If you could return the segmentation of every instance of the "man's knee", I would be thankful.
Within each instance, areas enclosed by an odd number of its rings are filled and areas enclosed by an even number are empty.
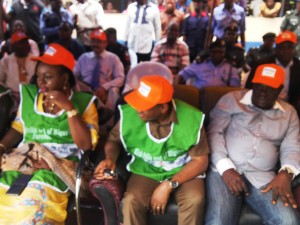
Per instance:
[[[270,218],[265,221],[264,220],[264,224],[273,225],[298,225],[300,224],[300,220],[299,216],[296,211],[297,210],[289,209],[288,210],[282,211],[278,212],[280,213],[273,214],[271,218]]]
[[[144,201],[139,197],[140,196],[133,193],[127,192],[126,192],[123,200],[124,206],[124,210],[129,209],[131,209],[136,210],[141,208],[142,207],[146,208],[146,205]]]

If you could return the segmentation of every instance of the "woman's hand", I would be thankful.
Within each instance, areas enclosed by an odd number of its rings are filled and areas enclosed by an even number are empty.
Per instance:
[[[46,102],[44,103],[54,104],[59,108],[65,110],[65,111],[69,111],[73,109],[74,109],[74,107],[73,105],[66,94],[64,92],[60,91],[49,91],[44,93],[45,97],[46,97],[44,101]]]

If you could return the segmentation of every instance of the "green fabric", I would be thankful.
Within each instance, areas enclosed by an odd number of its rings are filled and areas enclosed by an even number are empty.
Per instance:
[[[64,183],[56,174],[51,171],[43,169],[39,170],[37,170],[37,171],[33,173],[33,176],[30,181],[36,181],[44,183],[53,187],[57,188],[62,192],[68,191],[67,190],[68,188]],[[16,179],[18,178],[21,173],[17,171],[7,171],[3,172],[1,177],[0,178],[0,183],[4,184],[5,185],[11,186]]]
[[[191,147],[199,142],[200,138],[201,129],[204,117],[200,111],[193,107],[185,103],[175,99],[177,117],[179,122],[172,124],[171,132],[168,137],[158,140],[150,135],[149,124],[142,121],[135,110],[127,104],[120,107],[121,111],[121,121],[120,132],[122,141],[125,148],[133,157],[131,161],[127,166],[127,169],[133,173],[148,177],[155,180],[160,181],[171,178],[176,173],[181,170],[184,165],[190,160],[190,158],[187,152]]]
[[[35,101],[37,96],[38,90],[35,85],[22,85],[21,95],[22,103],[21,117],[24,123],[24,142],[53,143],[61,144],[74,143],[70,131],[67,116],[65,111],[62,115],[54,116],[46,116],[41,113],[36,112],[35,108]],[[86,109],[92,98],[93,97],[89,94],[81,92],[74,92],[71,100],[74,106],[78,111],[81,116]]]
[[[22,107],[21,114],[22,121],[24,122],[24,129],[25,133],[24,142],[53,143],[60,143],[64,146],[69,143],[74,144],[69,130],[68,121],[65,111],[62,115],[49,117],[35,111],[35,103],[38,91],[36,85],[22,85],[21,94],[22,99],[21,106]],[[59,190],[63,192],[67,191],[67,187],[61,179],[54,173],[48,170],[42,169],[34,172],[31,181],[36,181],[44,183],[51,187]],[[81,92],[74,92],[71,100],[74,106],[78,111],[80,115],[82,115],[90,103],[93,97],[89,94]],[[20,173],[16,171],[5,171],[0,178],[0,183],[10,186]],[[47,138],[39,138],[41,139],[34,138],[34,135],[39,135]],[[75,157],[68,157],[69,160],[79,160]]]
[[[0,85],[0,93],[2,93],[6,91],[8,89]]]

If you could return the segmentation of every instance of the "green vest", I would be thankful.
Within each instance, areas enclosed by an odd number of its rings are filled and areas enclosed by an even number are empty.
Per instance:
[[[170,178],[175,174],[182,169],[183,166],[191,160],[188,151],[192,146],[197,144],[200,140],[200,135],[202,126],[204,119],[204,115],[197,109],[179,100],[175,100],[178,123],[172,123],[170,134],[166,137],[161,139],[157,139],[151,135],[149,122],[145,122],[141,120],[136,111],[131,106],[127,105],[120,106],[121,117],[120,126],[120,134],[123,145],[127,152],[131,154],[132,158],[131,162],[127,165],[127,169],[132,172],[158,181],[162,181]]]
[[[54,115],[38,112],[36,109],[37,96],[38,90],[35,85],[21,85],[21,117],[24,127],[24,138],[23,142],[37,142],[42,143],[54,154],[59,157],[66,157],[72,155],[72,149],[74,148],[74,155],[80,154],[80,151],[73,142],[70,131],[69,130],[68,121],[65,111],[58,115]],[[64,192],[68,191],[68,188],[64,182],[54,173],[51,171],[42,169],[34,172],[30,182],[36,182],[39,184],[43,183],[54,190],[60,192]],[[80,92],[74,92],[71,98],[71,100],[74,106],[78,111],[81,116],[94,99],[92,95]],[[20,172],[14,171],[5,171],[0,178],[0,185],[8,188],[20,174]]]
[[[22,85],[20,93],[21,93],[21,114],[20,116],[23,122],[24,128],[24,136],[23,143],[32,142],[36,142],[41,143],[47,147],[53,153],[58,157],[63,157],[74,156],[78,155],[78,150],[76,145],[75,145],[70,132],[67,115],[65,111],[62,111],[59,115],[54,115],[37,111],[36,107],[38,88],[34,85]],[[77,110],[81,117],[93,99],[93,96],[89,94],[81,92],[74,92],[71,96],[71,101],[74,106]]]

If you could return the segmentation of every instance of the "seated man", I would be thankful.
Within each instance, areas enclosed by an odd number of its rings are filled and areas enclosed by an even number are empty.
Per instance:
[[[187,44],[183,41],[179,40],[178,38],[180,34],[180,29],[179,24],[173,22],[171,23],[170,23],[167,29],[167,37],[162,39],[158,42],[157,43],[154,48],[151,57],[151,61],[163,63],[164,65],[168,66],[171,71],[172,71],[173,75],[177,75],[179,71],[186,67],[190,63],[189,54],[189,50]]]
[[[297,41],[297,37],[295,33],[288,31],[286,31],[279,34],[276,38],[275,54],[261,60],[257,61],[256,65],[254,65],[247,79],[245,87],[251,89],[253,85],[252,80],[256,69],[258,65],[264,64],[275,63],[283,68],[285,72],[284,86],[279,96],[279,98],[288,102],[295,107],[298,113],[300,119],[300,88],[299,90],[300,82],[300,78],[299,74],[300,68],[300,60],[294,57]]]
[[[33,56],[30,52],[30,47],[29,40],[26,34],[20,31],[16,31],[16,32],[12,34],[10,41],[11,47],[13,51],[10,55],[4,56],[0,61],[0,85],[1,85],[11,90],[12,98],[14,102],[14,107],[12,111],[16,112],[18,106],[20,101],[19,86],[21,84],[28,84],[33,76],[35,72],[36,62],[29,59]]]
[[[200,89],[201,88],[207,86],[240,86],[241,84],[240,78],[237,73],[237,69],[225,60],[225,42],[220,40],[216,40],[218,41],[212,43],[209,48],[209,53],[210,57],[201,63],[195,62],[181,70],[175,81],[177,83],[183,83],[189,79],[192,79],[192,85]]]
[[[99,179],[107,178],[103,175],[105,168],[115,169],[118,156],[120,152],[121,143],[126,150],[133,158],[126,168],[132,173],[127,185],[127,189],[125,193],[123,210],[124,220],[124,225],[140,224],[146,224],[148,210],[155,214],[164,214],[171,193],[173,193],[179,207],[178,214],[178,225],[187,225],[202,224],[203,220],[204,200],[204,180],[202,179],[208,164],[208,148],[203,124],[204,116],[200,111],[180,101],[172,99],[173,93],[173,87],[165,78],[159,75],[151,75],[141,78],[138,88],[125,96],[126,105],[120,106],[121,120],[111,131],[105,147],[106,159],[100,162],[95,171],[95,177]]]
[[[299,174],[300,166],[300,156],[299,121],[296,111],[292,106],[278,98],[284,82],[284,68],[274,64],[263,64],[257,68],[253,81],[253,90],[242,90],[229,93],[221,98],[211,113],[211,118],[208,130],[208,136],[211,152],[211,168],[207,176],[207,202],[206,225],[218,224],[231,225],[236,225],[240,215],[239,211],[243,202],[249,205],[261,218],[264,224],[271,225],[295,225],[300,224],[299,216],[296,210],[297,206],[291,188],[291,183],[294,177]],[[279,171],[276,170],[279,162],[281,167]]]
[[[247,53],[246,58],[246,62],[248,66],[253,67],[259,61],[266,58],[274,56],[275,53],[274,46],[276,35],[275,33],[269,32],[262,36],[263,42],[262,46],[250,48]]]
[[[117,55],[121,61],[124,67],[124,71],[125,75],[126,76],[131,66],[129,51],[127,47],[121,44],[117,41],[117,30],[114,28],[110,27],[111,28],[107,28],[105,31],[107,38],[107,43],[106,50],[113,53]]]
[[[74,72],[75,76],[81,81],[83,81],[93,87],[96,96],[110,109],[114,110],[116,102],[119,97],[119,89],[123,86],[125,78],[124,72],[124,68],[118,56],[112,53],[105,50],[107,43],[107,38],[105,32],[97,29],[91,32],[90,36],[91,42],[91,46],[93,51],[82,54],[79,58],[75,67]]]

